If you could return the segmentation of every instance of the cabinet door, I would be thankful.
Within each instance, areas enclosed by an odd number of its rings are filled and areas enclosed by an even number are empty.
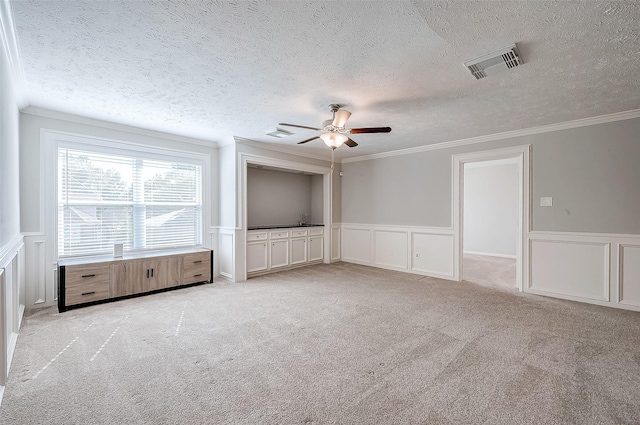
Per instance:
[[[276,240],[271,242],[270,263],[270,267],[273,268],[287,266],[289,263],[289,254],[288,249],[289,245],[289,241],[285,239],[286,240]]]
[[[291,264],[293,265],[307,262],[307,238],[300,239],[291,239]]]
[[[247,243],[246,256],[246,271],[249,272],[259,271],[263,270],[267,270],[268,266],[267,261],[267,241],[262,241],[260,242],[255,242]]]
[[[176,286],[181,284],[182,258],[177,256],[175,257],[165,257],[154,259],[145,260],[143,264],[144,274],[145,278],[148,279],[148,289],[149,291]]]
[[[125,296],[149,291],[149,281],[146,277],[143,261],[124,261],[110,265],[111,293],[113,297]]]
[[[308,257],[309,261],[317,261],[323,259],[323,237],[321,236],[309,237],[309,243],[308,245],[309,253]]]

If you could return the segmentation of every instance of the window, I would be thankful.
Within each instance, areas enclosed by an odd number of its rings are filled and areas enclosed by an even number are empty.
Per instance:
[[[174,247],[201,246],[202,224],[202,164],[182,160],[158,159],[140,152],[126,151],[115,154],[58,147],[58,203],[58,257],[65,257],[111,253],[115,242],[123,242],[125,252]]]

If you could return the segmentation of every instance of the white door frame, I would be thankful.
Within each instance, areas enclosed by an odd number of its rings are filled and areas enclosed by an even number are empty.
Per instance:
[[[464,167],[465,163],[513,158],[517,159],[518,169],[519,206],[516,254],[516,285],[519,291],[525,291],[529,286],[528,278],[529,258],[528,235],[531,229],[530,198],[530,145],[453,155],[453,197],[452,201],[454,241],[454,280],[462,281],[463,260],[464,190]]]

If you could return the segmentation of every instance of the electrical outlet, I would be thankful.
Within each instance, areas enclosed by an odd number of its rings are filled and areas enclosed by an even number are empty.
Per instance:
[[[545,207],[550,207],[553,205],[552,198],[553,197],[541,197],[540,200],[540,206]]]

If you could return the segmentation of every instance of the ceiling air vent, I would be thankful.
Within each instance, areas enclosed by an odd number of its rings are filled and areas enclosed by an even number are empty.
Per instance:
[[[292,132],[278,128],[274,129],[276,130],[269,130],[265,133],[266,135],[278,138],[282,138],[287,137],[293,134]]]
[[[477,80],[487,76],[485,70],[494,66],[502,64],[505,64],[507,68],[513,68],[523,63],[515,44],[484,55],[477,58],[468,60],[463,63]]]

